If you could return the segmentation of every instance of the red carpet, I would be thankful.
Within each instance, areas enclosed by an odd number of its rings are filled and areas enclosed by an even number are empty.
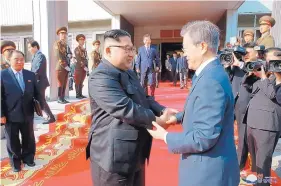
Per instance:
[[[58,123],[50,125],[50,133],[41,136],[37,145],[36,160],[37,168],[29,169],[25,168],[19,173],[13,173],[7,159],[1,161],[1,181],[0,185],[15,185],[38,186],[53,186],[60,185],[75,186],[79,185],[84,186],[88,186],[92,185],[91,181],[89,165],[90,162],[85,160],[85,148],[88,141],[87,137],[90,125],[90,108],[87,100],[67,105],[64,113],[58,115]],[[176,186],[178,182],[177,180],[178,170],[179,155],[168,154],[167,147],[163,141],[154,140],[150,162],[147,168],[146,183],[147,186]],[[180,90],[179,87],[174,87],[167,83],[162,83],[156,91],[156,99],[162,104],[166,106],[182,110],[185,100],[188,93],[187,89]],[[169,131],[181,131],[180,125],[169,128]],[[281,185],[281,180],[279,177],[278,182],[273,186]],[[275,173],[272,170],[272,177],[277,177]],[[242,180],[240,185],[245,185]]]

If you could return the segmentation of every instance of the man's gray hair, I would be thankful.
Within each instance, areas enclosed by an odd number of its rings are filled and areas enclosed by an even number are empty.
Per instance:
[[[204,42],[207,43],[210,49],[214,51],[212,52],[217,52],[219,46],[220,36],[220,31],[218,27],[214,24],[209,21],[195,21],[187,23],[185,26],[184,25],[181,31],[181,36],[183,37],[187,32],[189,36],[193,41],[193,44],[196,45],[202,43],[200,42]]]

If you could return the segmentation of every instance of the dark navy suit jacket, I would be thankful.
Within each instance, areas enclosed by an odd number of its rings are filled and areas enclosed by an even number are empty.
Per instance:
[[[154,67],[159,67],[160,69],[160,62],[159,55],[155,48],[154,49],[151,45],[148,53],[145,46],[143,46],[139,48],[138,52],[138,56],[136,62],[136,69],[140,70],[141,73],[145,73],[147,70],[148,69],[154,70]]]
[[[24,121],[33,122],[34,115],[34,111],[33,98],[35,98],[39,101],[42,107],[42,100],[40,94],[38,90],[35,74],[32,72],[24,69],[22,70],[24,82],[25,84],[25,88],[24,93],[22,90],[11,68],[9,68],[1,71],[1,117],[5,116],[8,122],[22,122]]]

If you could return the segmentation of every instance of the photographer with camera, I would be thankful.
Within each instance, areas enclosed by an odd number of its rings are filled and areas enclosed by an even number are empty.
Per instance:
[[[238,150],[237,148],[238,159],[239,165],[241,170],[245,167],[248,156],[248,150],[246,134],[246,126],[244,122],[243,124],[243,119],[246,113],[247,107],[248,104],[251,98],[252,88],[253,84],[260,78],[255,77],[252,72],[247,72],[247,74],[245,70],[244,76],[243,76],[240,84],[239,85],[239,91],[236,95],[235,100],[236,100],[235,105],[235,113],[236,119],[238,126]],[[243,71],[249,62],[253,61],[257,61],[258,51],[254,50],[254,47],[256,47],[256,43],[248,43],[244,45],[244,46],[247,53],[243,58],[243,59],[245,63],[240,65],[242,69],[243,67]],[[235,56],[234,57],[234,64],[239,64],[239,62]]]
[[[253,68],[253,74],[261,79],[255,82],[253,86],[252,93],[252,98],[249,102],[247,113],[245,119],[247,126],[247,136],[248,148],[251,156],[252,164],[252,171],[260,175],[264,178],[266,177],[270,177],[271,166],[272,160],[272,156],[277,143],[280,136],[281,124],[280,117],[281,119],[281,106],[277,102],[276,98],[280,96],[276,95],[276,85],[280,79],[277,80],[273,75],[269,77],[272,72],[276,74],[275,70],[270,63],[275,59],[274,53],[280,49],[274,48],[268,48],[265,53],[266,64],[261,66],[260,68]],[[268,183],[262,183],[262,185],[271,185]]]

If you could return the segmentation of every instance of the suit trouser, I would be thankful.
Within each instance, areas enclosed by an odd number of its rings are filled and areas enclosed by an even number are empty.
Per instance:
[[[17,165],[15,166],[19,166],[21,161],[25,162],[30,163],[34,162],[34,158],[36,149],[34,133],[33,124],[33,119],[32,121],[20,122],[7,122],[5,125],[5,136],[7,140],[7,149],[12,166]],[[22,143],[20,143],[19,135],[19,131],[21,133]]]
[[[47,114],[48,118],[54,118],[54,115],[53,115],[47,102],[46,101],[45,96],[45,92],[46,88],[41,88],[40,90],[40,94],[42,98],[43,105],[43,109],[42,110]]]
[[[187,85],[187,78],[188,74],[186,70],[187,69],[181,69],[181,70],[179,74],[180,78],[180,87],[183,87]]]
[[[172,71],[172,76],[173,84],[176,85],[177,81],[177,74],[176,69],[172,69],[171,73]]]
[[[94,186],[145,186],[145,165],[143,165],[141,169],[128,175],[123,175],[115,173],[111,173],[106,171],[102,168],[95,162],[91,160],[91,169],[92,181]]]
[[[151,96],[154,96],[155,88],[155,73],[152,69],[148,68],[146,72],[141,72],[141,85],[144,89],[146,94],[148,95],[148,86],[147,88],[148,84],[150,86]]]
[[[83,83],[85,79],[86,75],[86,71],[82,69],[83,70],[75,70],[74,77],[75,86],[76,92],[76,96],[80,96],[82,95]]]
[[[280,136],[280,132],[262,130],[258,129],[252,128],[248,126],[247,129],[247,134],[248,146],[251,157],[252,164],[252,168],[251,168],[253,172],[257,172],[258,175],[262,175],[263,178],[268,177],[270,177],[271,173],[272,156],[277,143]],[[271,185],[268,183],[257,183],[257,185]]]
[[[161,80],[161,72],[156,72],[156,85],[158,88],[159,83]]]
[[[58,91],[58,96],[60,99],[64,99],[65,95],[65,91],[68,79],[68,74],[69,72],[67,70],[63,69],[61,70],[57,70],[57,74],[58,86],[59,90]]]
[[[237,114],[236,113],[237,118],[238,132],[238,147],[237,151],[238,159],[240,169],[241,171],[244,167],[245,169],[246,162],[248,158],[248,153],[249,153],[248,149],[247,138],[247,125],[242,123],[241,118],[237,116],[239,115]]]

